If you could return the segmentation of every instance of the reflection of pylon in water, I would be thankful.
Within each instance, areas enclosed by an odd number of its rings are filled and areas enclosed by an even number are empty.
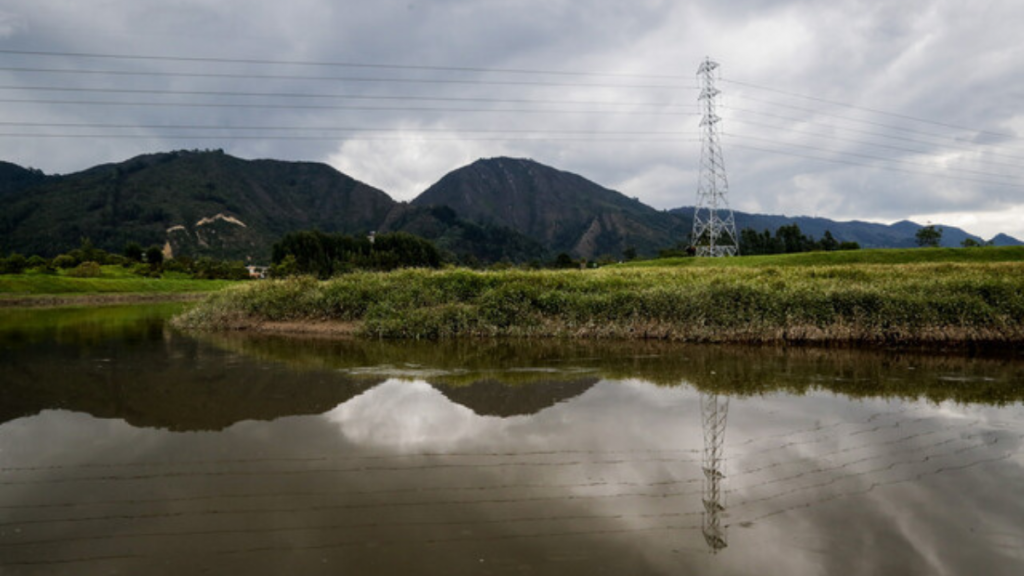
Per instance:
[[[723,502],[722,480],[724,479],[723,469],[723,447],[729,400],[727,395],[721,397],[717,394],[701,393],[701,410],[704,440],[702,467],[704,475],[703,488],[703,501],[704,509],[702,525],[702,532],[713,554],[727,546],[725,530],[721,523],[721,516],[725,510]]]

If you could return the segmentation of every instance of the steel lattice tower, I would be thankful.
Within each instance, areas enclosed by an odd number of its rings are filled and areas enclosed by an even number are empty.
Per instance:
[[[722,483],[725,476],[722,470],[724,462],[723,449],[729,401],[728,396],[721,396],[717,394],[701,393],[701,412],[704,440],[702,467],[704,476],[702,498],[704,509],[702,516],[702,533],[712,553],[716,553],[727,546],[725,529],[721,523],[721,517],[725,510]]]
[[[720,93],[715,84],[715,71],[719,65],[707,58],[699,67],[697,75],[701,83],[701,92],[698,99],[703,113],[701,122],[702,146],[697,197],[691,240],[697,255],[714,257],[738,255],[739,246],[733,213],[727,200],[728,184],[720,141],[719,124],[721,119],[716,113],[717,99]]]

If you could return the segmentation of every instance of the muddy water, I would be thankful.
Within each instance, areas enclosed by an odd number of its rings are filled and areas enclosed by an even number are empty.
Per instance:
[[[163,320],[174,309],[134,307],[71,311],[2,311],[0,327],[0,574],[350,573],[355,574],[1021,574],[1024,561],[1024,361],[1010,353],[976,355],[683,347],[651,345],[476,342],[448,345],[188,336],[167,330]]]

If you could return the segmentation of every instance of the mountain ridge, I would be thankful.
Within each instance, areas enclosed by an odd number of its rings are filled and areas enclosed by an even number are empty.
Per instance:
[[[168,254],[268,261],[271,245],[287,232],[303,229],[352,234],[405,231],[430,239],[464,263],[541,261],[562,252],[581,258],[620,257],[631,249],[642,255],[655,255],[658,250],[685,243],[692,225],[693,207],[659,210],[580,176],[529,159],[502,157],[481,159],[451,171],[410,202],[398,202],[386,193],[321,163],[237,158],[220,151],[182,150],[139,155],[121,162],[102,164],[75,173],[49,176],[39,171],[0,161],[0,251],[51,256],[76,248],[86,236],[100,248],[119,253],[127,242],[164,246]],[[910,247],[920,225],[906,220],[889,225],[858,221],[841,222],[819,217],[770,215],[735,212],[737,227],[773,231],[782,225],[797,224],[805,234],[819,239],[828,229],[837,240],[858,242],[862,247]],[[952,226],[936,225],[944,229],[942,244],[955,247],[968,238],[980,243],[984,240]],[[1020,240],[1001,233],[991,240],[998,245],[1024,244]]]
[[[754,214],[735,211],[737,229],[750,228],[759,232],[768,229],[773,231],[784,225],[797,224],[803,233],[816,238],[821,238],[827,229],[839,241],[849,241],[856,242],[864,248],[909,248],[917,246],[915,233],[925,226],[908,220],[902,220],[889,225],[858,220],[840,221],[819,217]],[[959,247],[968,238],[980,244],[987,243],[982,237],[967,232],[957,227],[940,224],[935,225],[944,231],[939,245],[946,247]],[[1024,243],[1003,233],[992,238],[993,245],[1024,245]],[[692,210],[692,208],[682,208],[674,210]]]
[[[0,234],[4,247],[49,256],[77,247],[82,237],[88,237],[99,247],[119,253],[127,241],[160,245],[173,254],[266,260],[272,242],[292,229],[317,228],[329,232],[359,233],[376,226],[396,204],[386,193],[353,179],[322,163],[269,160],[244,160],[216,151],[179,151],[140,155],[119,163],[99,165],[74,174],[49,177],[41,184],[6,194],[3,198],[9,208],[0,222]]]
[[[450,172],[412,201],[415,206],[450,206],[460,217],[479,222],[493,222],[516,230],[539,241],[553,253],[565,252],[574,256],[592,258],[605,254],[618,255],[630,247],[649,254],[673,244],[687,231],[683,221],[573,173],[562,171],[528,159],[499,157],[479,160]]]

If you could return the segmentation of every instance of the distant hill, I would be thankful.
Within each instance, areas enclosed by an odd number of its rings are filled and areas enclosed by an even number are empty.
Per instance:
[[[552,253],[562,252],[589,258],[605,255],[619,256],[631,246],[642,253],[653,254],[659,249],[674,244],[686,235],[689,227],[686,220],[657,210],[622,194],[605,188],[578,175],[558,170],[530,160],[500,157],[480,160],[449,173],[413,201],[414,206],[449,206],[461,218],[479,223],[500,225],[517,231],[541,243]]]
[[[364,233],[375,228],[396,204],[387,194],[351,178],[324,164],[267,160],[243,160],[218,152],[181,151],[140,156],[120,163],[103,165],[69,175],[49,178],[35,186],[8,193],[4,199],[4,215],[0,221],[0,237],[4,247],[28,253],[52,256],[77,246],[83,237],[89,237],[96,246],[119,253],[128,241],[166,246],[176,255],[209,255],[224,258],[267,260],[271,244],[289,230],[316,228],[329,232]]]
[[[0,199],[10,193],[15,193],[28,188],[38,185],[47,180],[47,177],[41,171],[25,168],[11,163],[0,161]]]
[[[817,217],[752,214],[738,211],[734,213],[738,231],[748,227],[759,232],[765,230],[773,232],[783,225],[797,224],[803,233],[819,240],[829,230],[837,240],[857,242],[862,248],[908,248],[917,246],[915,234],[923,225],[904,220],[890,225],[860,221],[838,221]],[[981,237],[970,234],[957,227],[935,224],[943,230],[941,245],[945,247],[960,247],[965,239],[970,238],[980,243],[986,242]],[[1018,245],[1022,242],[1004,234],[1001,234],[992,239],[995,245]],[[671,210],[672,213],[681,216],[692,215],[693,207],[684,207]]]
[[[542,261],[549,258],[548,251],[541,243],[509,227],[491,224],[480,224],[461,218],[449,206],[414,206],[403,203],[395,207],[377,229],[382,232],[402,231],[433,241],[438,248],[451,254],[461,263],[519,262]]]
[[[1002,233],[1001,233],[993,237],[990,241],[996,246],[1020,246],[1024,245],[1024,241],[1019,240]]]

